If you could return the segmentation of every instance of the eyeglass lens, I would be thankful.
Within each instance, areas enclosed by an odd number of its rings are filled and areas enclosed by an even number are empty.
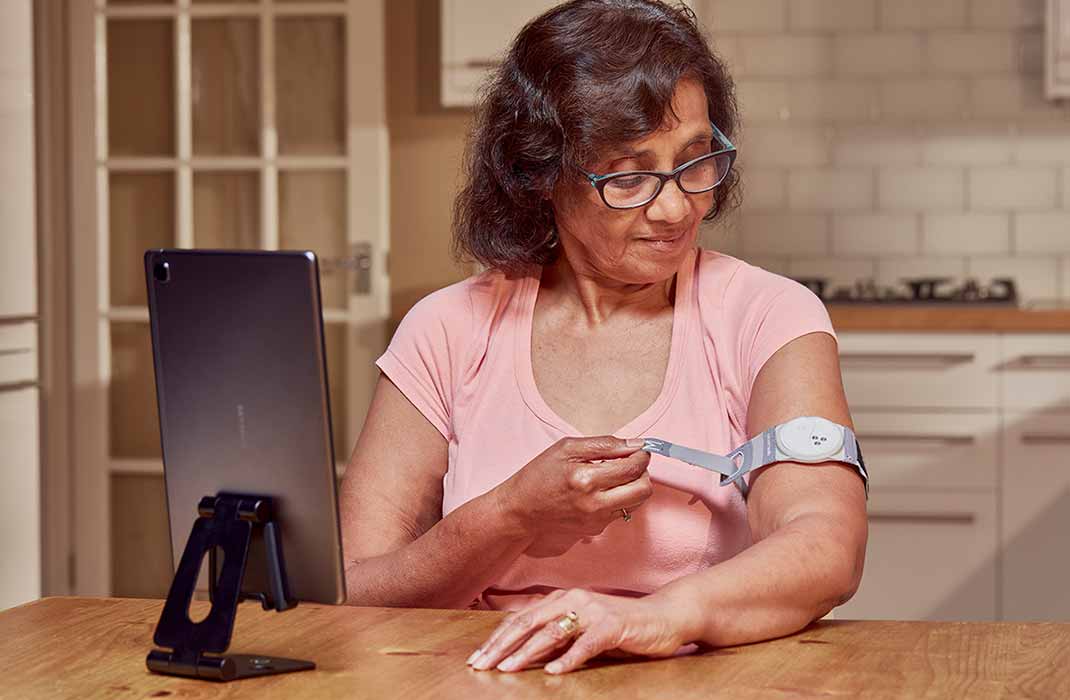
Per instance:
[[[661,180],[658,176],[644,174],[624,174],[606,180],[603,190],[603,195],[608,205],[615,207],[628,207],[641,205],[653,199],[659,188]],[[700,193],[714,188],[725,178],[731,165],[731,157],[726,153],[698,161],[683,170],[679,175],[679,183],[684,191],[690,193]]]

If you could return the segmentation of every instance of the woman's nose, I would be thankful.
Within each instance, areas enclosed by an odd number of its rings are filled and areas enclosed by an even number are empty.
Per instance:
[[[648,218],[655,221],[660,221],[671,224],[679,222],[687,216],[691,205],[688,196],[679,188],[674,180],[668,180],[659,194],[646,208]]]

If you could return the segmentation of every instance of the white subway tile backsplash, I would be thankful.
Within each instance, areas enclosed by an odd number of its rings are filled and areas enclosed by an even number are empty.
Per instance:
[[[1015,72],[1018,65],[1018,41],[1016,35],[1008,31],[976,31],[972,32],[933,32],[928,35],[927,67],[930,72],[937,74],[956,74],[971,75],[1006,74]]]
[[[969,208],[976,211],[1007,210],[1012,211],[1025,210],[1052,209],[1056,207],[1058,199],[1056,169],[1050,168],[1023,166],[1003,166],[971,168],[968,175],[969,183]]]
[[[1025,121],[1034,121],[1043,120],[1065,122],[1065,113],[1058,105],[1045,100],[1041,76],[1015,76],[1013,77],[984,77],[971,79],[970,102],[970,116],[975,119],[991,119]]]
[[[1029,254],[1058,253],[1070,250],[1070,212],[1060,212],[1029,213],[1021,212],[1014,215],[1014,253],[1019,254]]]
[[[788,119],[792,116],[790,108],[789,87],[788,82],[777,80],[743,79],[736,82],[737,100],[741,110],[745,124],[777,123]]]
[[[1070,301],[1070,255],[1064,255],[1060,260],[1060,281],[1061,285],[1060,298],[1065,301]]]
[[[1016,161],[1023,163],[1070,163],[1070,124],[1059,127],[1048,128],[1034,127],[1021,130],[1015,139],[1013,145],[1013,154]]]
[[[1043,26],[1045,0],[970,0],[969,19],[971,26],[981,28],[1033,28]]]
[[[760,126],[750,127],[745,130],[738,146],[740,150],[741,157],[745,158],[747,164],[753,164],[759,167],[768,166],[809,166],[814,167],[824,165],[829,161],[831,133],[829,129],[814,127],[787,125],[785,126]]]
[[[856,80],[793,80],[788,84],[789,100],[789,115],[792,120],[819,121],[834,123],[861,123],[869,121],[876,116],[879,105],[877,88],[872,81]]]
[[[783,214],[752,214],[748,213],[743,215],[741,222],[741,236],[743,250],[749,255],[818,255],[829,252],[829,215],[821,214],[791,213]]]
[[[789,4],[789,25],[792,30],[813,31],[873,30],[877,25],[877,0],[792,0]]]
[[[966,26],[966,16],[967,0],[880,0],[880,26],[884,29],[922,29],[958,28]]]
[[[707,27],[713,32],[778,32],[785,29],[787,20],[787,0],[708,0],[704,19]]]
[[[968,81],[960,78],[921,77],[908,79],[896,79],[885,81],[880,84],[880,114],[882,119],[910,123],[935,120],[961,122],[962,117],[969,108],[970,88]]]
[[[870,165],[887,167],[899,165],[917,165],[921,163],[922,155],[922,146],[920,138],[913,129],[897,129],[888,125],[837,130],[832,151],[833,162],[837,164],[854,165]]]
[[[833,218],[832,253],[837,256],[868,255],[878,256],[887,255],[914,255],[918,254],[918,216],[911,214],[835,214]]]
[[[1010,253],[1010,214],[980,214],[976,213],[956,214],[929,213],[922,217],[922,253],[941,256],[990,255],[1006,255]]]
[[[815,77],[827,74],[831,70],[832,60],[832,45],[830,37],[819,35],[787,35],[753,36],[744,35],[738,38],[741,56],[742,68],[747,76],[780,77]]]
[[[923,159],[925,164],[940,165],[990,165],[1008,163],[1012,161],[1016,138],[1013,132],[1004,127],[999,126],[975,128],[959,126],[928,130],[923,139]]]
[[[879,285],[903,285],[904,292],[906,288],[902,281],[907,278],[928,277],[941,277],[955,279],[961,278],[965,275],[966,265],[965,261],[961,256],[953,257],[942,257],[926,256],[924,257],[904,257],[882,258],[877,263],[876,280]]]
[[[873,76],[886,76],[918,74],[921,70],[924,51],[924,43],[922,35],[918,33],[902,32],[900,33],[845,34],[836,36],[834,48],[835,56],[835,67],[838,74],[852,76],[866,75]]]
[[[789,276],[788,265],[788,258],[784,257],[759,255],[755,256],[747,255],[742,258],[751,264],[783,276]]]
[[[787,208],[787,174],[785,170],[764,168],[749,168],[741,169],[744,196],[743,205],[745,211],[779,210]]]
[[[1043,0],[700,0],[694,5],[736,80],[745,129],[738,143],[745,190],[742,209],[702,233],[705,244],[794,276],[819,274],[847,284],[860,277],[996,275],[1001,271],[1021,275],[1025,295],[1070,297],[1070,104],[1049,101],[1043,96]]]
[[[872,209],[874,201],[874,184],[872,171],[865,169],[834,168],[836,169],[794,169],[790,171],[788,181],[788,201],[791,209],[800,211],[813,210],[865,210]]]
[[[855,258],[820,256],[822,257],[800,257],[788,259],[788,276],[796,279],[822,277],[827,279],[830,286],[851,286],[858,280],[873,279],[876,273],[876,261],[871,258]]]
[[[945,169],[933,167],[883,168],[879,173],[878,181],[879,193],[879,204],[882,209],[895,210],[936,211],[958,211],[964,209],[964,180],[963,171],[959,169]]]
[[[967,257],[967,274],[983,280],[1000,277],[1009,277],[1015,279],[1020,299],[1024,301],[1057,298],[1058,292],[1059,260],[1053,256],[1039,257],[986,257]]]

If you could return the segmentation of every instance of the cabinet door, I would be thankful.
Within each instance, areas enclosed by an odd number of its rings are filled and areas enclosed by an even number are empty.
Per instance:
[[[1002,456],[1003,523],[1001,541],[1002,550],[1003,618],[1009,620],[1051,620],[1070,621],[1070,502],[1070,413],[1009,412],[1005,414]]]
[[[1070,411],[1070,336],[1063,334],[1008,334],[1003,337],[1003,361],[1000,365],[1000,374],[1004,406],[1014,410],[1054,409]]]
[[[997,485],[997,463],[1000,428],[999,414],[995,412],[981,413],[922,411],[885,411],[862,410],[851,412],[873,489],[920,490],[944,489],[959,490],[992,490]]]
[[[996,493],[891,493],[874,491],[869,502],[869,539],[863,580],[854,598],[836,610],[837,619],[991,620],[996,619]]]
[[[558,0],[528,0],[524,2],[503,2],[499,0],[442,0],[441,36],[442,42],[441,98],[444,106],[466,106],[474,103],[476,90],[491,68],[499,62],[518,31],[529,21],[551,7],[558,4]]]
[[[995,410],[998,405],[998,389],[999,340],[993,335],[950,334],[844,333],[840,335],[840,358],[845,391],[852,408],[899,408]]]
[[[38,390],[32,386],[0,383],[0,472],[2,476],[0,492],[0,552],[2,552],[4,572],[0,579],[0,610],[37,599],[41,595],[40,502],[40,475],[38,449]]]

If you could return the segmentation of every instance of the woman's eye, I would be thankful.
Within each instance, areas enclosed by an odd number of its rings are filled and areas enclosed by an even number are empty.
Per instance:
[[[635,176],[631,176],[616,178],[612,180],[608,183],[608,186],[618,189],[634,189],[640,187],[646,178],[640,174]]]

